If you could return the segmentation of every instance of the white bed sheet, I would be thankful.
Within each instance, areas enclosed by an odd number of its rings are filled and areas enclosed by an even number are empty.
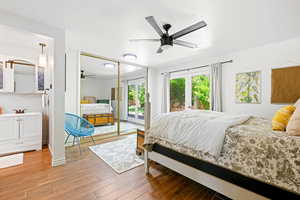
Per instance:
[[[110,113],[112,112],[112,108],[111,105],[107,104],[103,104],[99,103],[100,104],[81,104],[81,112],[82,116],[84,114],[101,114]]]

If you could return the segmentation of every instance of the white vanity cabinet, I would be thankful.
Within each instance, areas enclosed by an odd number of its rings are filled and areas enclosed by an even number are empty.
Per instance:
[[[0,155],[5,154],[17,152],[21,152],[33,150],[40,150],[42,147],[42,113],[26,113],[24,114],[8,114],[0,115]]]

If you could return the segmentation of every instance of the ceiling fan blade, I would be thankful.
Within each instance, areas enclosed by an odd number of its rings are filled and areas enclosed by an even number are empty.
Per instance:
[[[161,47],[162,46],[160,46],[156,53],[160,54],[161,52],[162,54],[163,50]]]
[[[153,16],[149,16],[145,18],[148,22],[155,30],[161,37],[163,34],[163,33],[161,29],[157,23],[154,17]]]
[[[196,48],[199,46],[196,44],[180,40],[175,40],[174,39],[173,44],[179,45],[185,47],[192,48]]]
[[[174,38],[172,39],[176,39],[190,33],[206,26],[207,26],[206,22],[202,21],[199,22],[188,27],[182,30],[177,32],[177,33],[172,34],[174,35],[170,35]]]
[[[161,40],[159,39],[132,39],[128,41],[132,42],[158,42]]]

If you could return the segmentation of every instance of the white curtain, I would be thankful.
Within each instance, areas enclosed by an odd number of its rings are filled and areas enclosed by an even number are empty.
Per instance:
[[[209,65],[211,69],[210,74],[210,78],[211,82],[210,87],[210,108],[211,110],[221,112],[222,110],[222,94],[221,96],[222,90],[222,63],[217,63]]]
[[[167,113],[169,110],[169,96],[170,80],[170,73],[164,73],[163,76],[162,94],[162,98],[161,111],[163,113]]]

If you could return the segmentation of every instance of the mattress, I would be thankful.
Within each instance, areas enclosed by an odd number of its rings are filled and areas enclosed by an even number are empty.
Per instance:
[[[287,136],[284,132],[272,131],[270,120],[256,117],[251,117],[248,121],[240,125],[234,126],[227,129],[221,154],[218,158],[182,145],[175,144],[160,138],[153,137],[146,132],[145,141],[145,147],[149,150],[151,150],[151,145],[156,143],[184,154],[219,165],[249,177],[251,177],[262,181],[300,194],[300,137],[294,136]]]
[[[84,114],[100,114],[111,113],[112,111],[112,107],[108,104],[81,104],[81,112],[82,116]]]

